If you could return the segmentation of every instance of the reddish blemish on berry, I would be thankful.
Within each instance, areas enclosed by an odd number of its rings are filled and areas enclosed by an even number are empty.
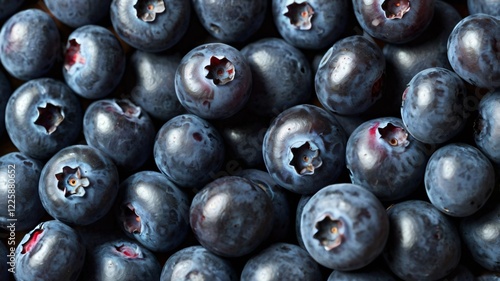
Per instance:
[[[294,2],[287,6],[287,12],[283,15],[290,19],[290,24],[301,30],[308,30],[312,28],[312,24],[311,20],[313,15],[314,15],[314,11],[312,7],[307,2],[299,3]]]
[[[207,79],[212,79],[215,85],[224,85],[234,80],[235,73],[235,69],[233,63],[224,57],[220,59],[214,56],[210,57],[210,64],[204,67],[208,72],[206,76]]]
[[[375,137],[377,134],[377,130],[379,126],[379,122],[376,122],[369,130],[369,134],[371,138]]]
[[[200,133],[196,132],[197,133],[193,133],[193,137],[196,141],[201,142],[203,139],[202,135]]]
[[[386,17],[386,18],[391,19],[401,19],[410,9],[410,1],[408,0],[385,0],[381,6],[384,11],[385,11]]]
[[[51,134],[56,131],[57,127],[63,122],[64,118],[61,107],[53,105],[54,104],[47,103],[45,107],[38,107],[38,117],[35,121],[34,124],[44,127],[46,130],[47,134]]]
[[[142,258],[142,253],[139,248],[135,248],[125,245],[118,245],[120,246],[115,246],[115,249],[124,256],[128,258],[134,259],[138,258]]]
[[[85,64],[86,60],[82,55],[80,51],[80,44],[75,40],[77,39],[72,39],[69,41],[69,45],[67,48],[65,56],[65,61],[64,66],[67,71],[74,65],[77,64]]]
[[[30,237],[28,241],[21,246],[23,247],[21,253],[24,254],[31,251],[33,249],[40,239],[43,232],[43,229],[37,229],[32,232]]]

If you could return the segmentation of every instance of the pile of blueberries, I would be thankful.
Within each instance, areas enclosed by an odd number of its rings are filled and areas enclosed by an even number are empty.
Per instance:
[[[500,280],[500,192],[498,183],[500,163],[500,1],[490,0],[220,0],[0,0],[0,280],[163,280],[261,280],[314,281],[329,280]]]

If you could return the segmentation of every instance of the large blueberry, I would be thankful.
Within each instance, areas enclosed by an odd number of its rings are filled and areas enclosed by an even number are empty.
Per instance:
[[[496,0],[467,0],[467,7],[470,14],[474,14],[481,13],[489,14],[493,16],[499,17],[500,15],[500,2]]]
[[[111,0],[44,0],[45,5],[54,17],[65,24],[73,28],[77,28],[89,24],[96,24],[103,20],[107,16],[109,15]]]
[[[500,164],[500,90],[486,94],[480,101],[478,107],[478,115],[474,124],[474,141],[477,147],[491,160],[495,163]]]

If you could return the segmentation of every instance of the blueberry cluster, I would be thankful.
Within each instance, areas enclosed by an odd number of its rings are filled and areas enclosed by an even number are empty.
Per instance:
[[[500,61],[500,3],[492,0],[191,0],[0,0],[0,280],[36,281],[209,280],[316,281],[355,280],[498,280],[500,276]]]

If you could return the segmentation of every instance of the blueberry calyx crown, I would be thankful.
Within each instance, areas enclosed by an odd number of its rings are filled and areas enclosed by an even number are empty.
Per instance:
[[[85,194],[85,187],[88,187],[90,183],[88,178],[82,176],[81,172],[79,167],[73,168],[68,166],[64,166],[62,172],[55,175],[55,176],[58,181],[58,189],[62,191],[65,197],[74,196],[83,197]]]
[[[210,64],[204,67],[208,72],[206,76],[207,79],[212,79],[215,85],[224,85],[234,80],[235,72],[234,64],[226,58],[224,56],[220,59],[214,56],[210,57]]]
[[[21,253],[24,254],[28,253],[29,252],[33,249],[40,239],[42,237],[40,237],[43,232],[43,229],[39,228],[31,232],[28,241],[27,241],[22,245],[22,249]]]
[[[121,254],[123,256],[127,258],[134,259],[138,259],[143,258],[143,254],[139,247],[133,247],[123,244],[115,246],[115,250]]]
[[[408,134],[404,128],[397,126],[393,125],[392,123],[388,123],[385,127],[379,127],[378,130],[379,133],[381,138],[385,140],[390,146],[397,146],[406,147],[409,143],[408,138]]]
[[[140,118],[141,116],[141,109],[140,107],[135,105],[128,100],[115,100],[116,105],[117,105],[120,110],[119,114],[121,114],[129,119]]]
[[[72,66],[76,64],[85,64],[86,60],[82,55],[80,50],[81,44],[78,43],[76,39],[72,39],[68,41],[68,46],[66,50],[65,58],[64,67],[68,72]]]
[[[135,209],[130,202],[122,205],[121,210],[122,215],[123,219],[123,225],[125,230],[130,233],[135,234],[139,234],[141,231],[141,219],[139,215],[135,212]]]
[[[138,0],[134,7],[135,8],[137,13],[137,17],[145,22],[151,22],[155,20],[157,14],[164,12],[166,10],[164,1],[162,0]]]
[[[410,0],[385,0],[381,6],[382,8],[385,12],[386,18],[391,19],[401,19],[410,9]]]
[[[294,2],[287,6],[287,12],[283,14],[290,19],[290,24],[296,28],[300,30],[309,30],[312,28],[312,24],[311,20],[314,13],[314,9],[307,2],[299,3]]]
[[[319,241],[326,251],[329,251],[339,246],[343,242],[344,238],[344,232],[345,230],[343,221],[339,219],[334,219],[330,214],[326,214],[323,219],[316,221],[315,227],[317,231],[313,236],[313,238]]]
[[[50,103],[46,103],[45,107],[38,107],[38,117],[35,121],[34,124],[42,126],[46,129],[47,134],[51,134],[56,131],[57,127],[63,122],[64,118],[63,111],[62,113],[61,107],[54,105]]]
[[[301,145],[297,147],[292,147],[291,150],[293,157],[289,164],[295,168],[296,172],[302,175],[310,175],[315,173],[315,169],[319,168],[322,164],[322,160],[320,156],[319,157],[320,152],[318,148],[313,145],[309,142],[306,142]]]

